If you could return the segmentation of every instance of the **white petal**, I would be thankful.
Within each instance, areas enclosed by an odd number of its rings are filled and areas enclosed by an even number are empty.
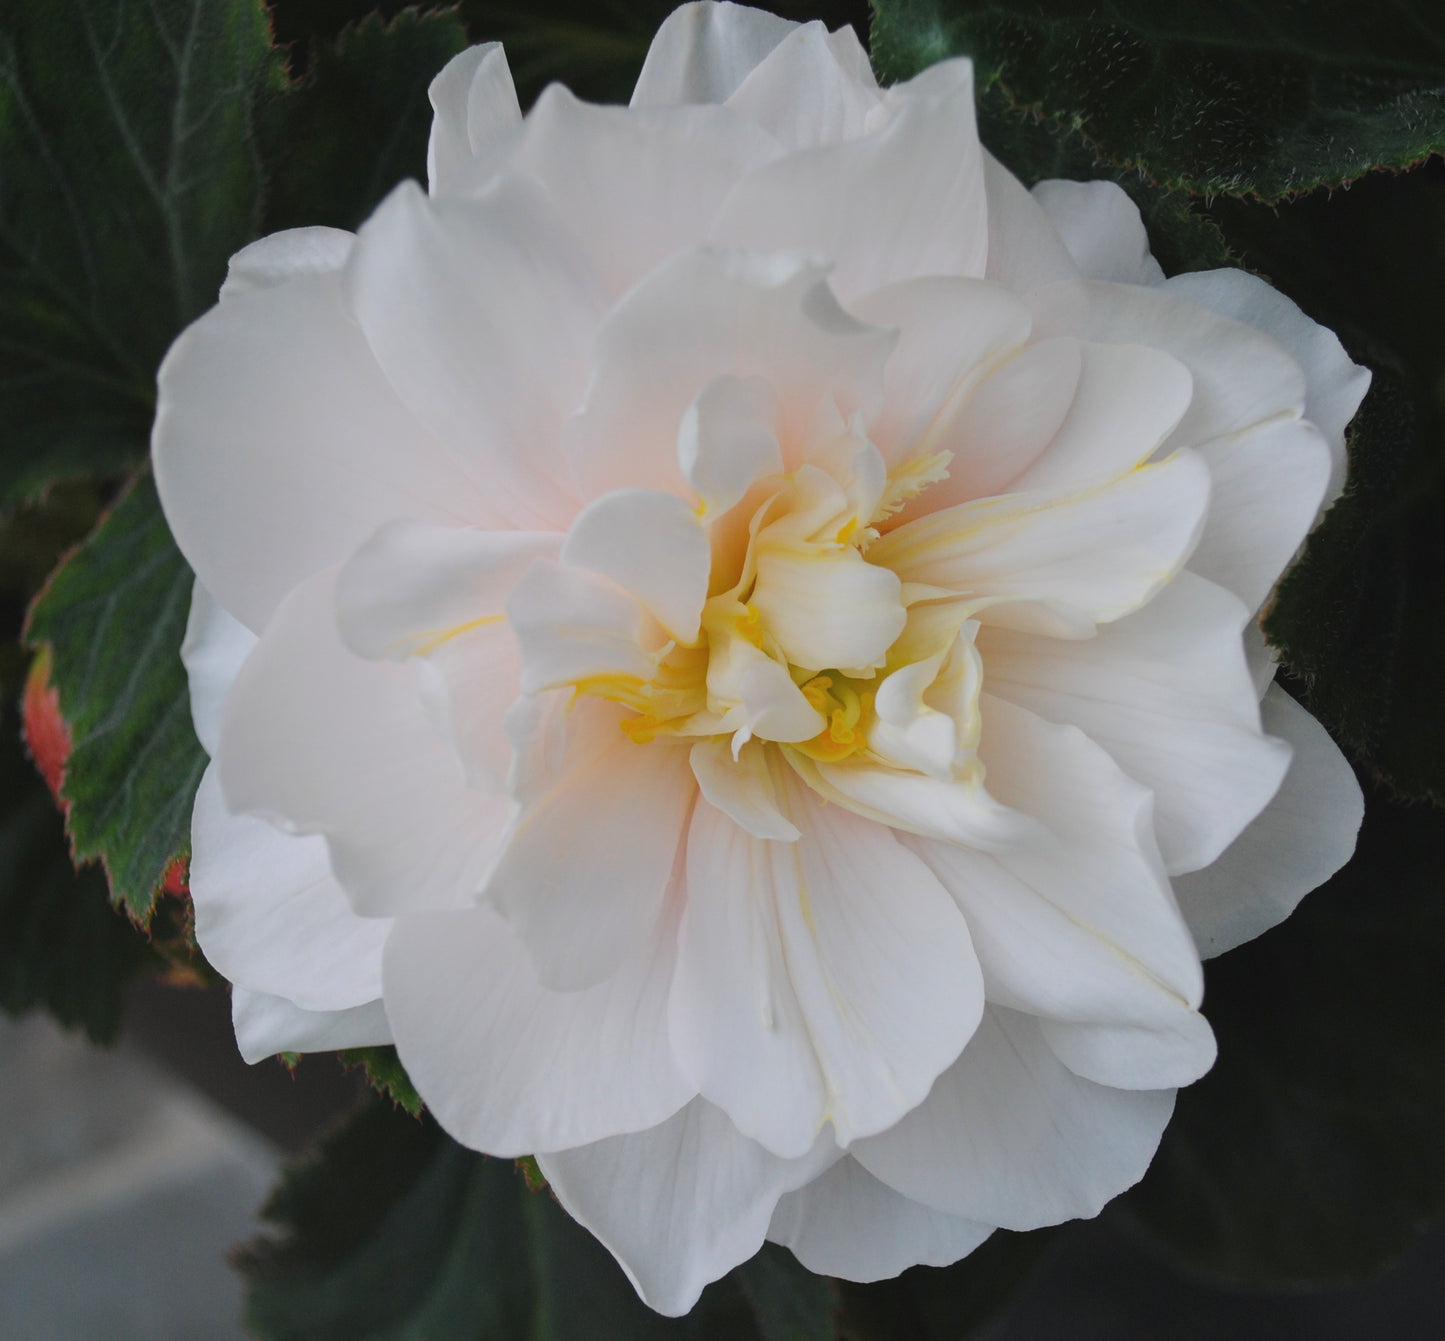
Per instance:
[[[208,755],[215,756],[219,747],[220,719],[226,694],[245,660],[258,641],[255,634],[223,609],[197,580],[194,584],[186,631],[181,650],[181,657],[187,671],[192,718],[197,736]]]
[[[1191,570],[1235,592],[1252,611],[1259,608],[1303,541],[1315,521],[1329,485],[1330,455],[1322,435],[1308,421],[1288,420],[1203,445],[1198,451],[1209,466],[1213,484],[1211,506],[1198,547],[1188,562]]]
[[[661,740],[638,745],[618,726],[624,711],[593,699],[572,709],[571,729],[556,778],[538,794],[524,801],[487,890],[531,953],[541,982],[557,990],[580,990],[611,975],[628,954],[652,935],[696,793],[685,748]]]
[[[1277,340],[1295,358],[1306,378],[1305,416],[1322,432],[1331,449],[1332,469],[1326,500],[1333,500],[1343,483],[1345,468],[1344,432],[1370,386],[1371,371],[1352,362],[1333,332],[1308,318],[1292,300],[1258,277],[1237,269],[1179,275],[1167,281],[1164,288],[1223,315],[1239,320]]]
[[[560,425],[581,399],[586,381],[588,350],[604,307],[575,234],[537,185],[513,173],[479,198],[431,200],[411,181],[396,188],[362,227],[346,271],[350,301],[373,354],[398,394],[470,475],[482,481],[515,526],[561,530],[577,506],[566,490],[559,450]]]
[[[160,368],[157,416],[152,441],[157,485],[171,529],[198,578],[224,607],[255,631],[262,629],[279,600],[304,578],[344,559],[382,523],[398,516],[436,524],[505,525],[482,490],[462,473],[392,392],[342,301],[341,276],[335,273],[300,277],[277,287],[237,295],[209,312],[179,337]]]
[[[505,789],[512,760],[512,747],[504,725],[507,711],[520,694],[521,662],[516,639],[506,621],[488,622],[456,635],[427,652],[418,665],[418,692],[430,720],[455,751],[469,788],[498,793]]]
[[[1280,688],[1272,685],[1265,691],[1262,707],[1265,729],[1291,743],[1294,751],[1289,772],[1273,801],[1212,866],[1174,881],[1179,902],[1203,956],[1219,954],[1249,940],[1287,918],[1307,892],[1323,883],[1350,859],[1363,813],[1363,797],[1348,764],[1324,729]]]
[[[1277,341],[1242,323],[1218,315],[1165,289],[1091,281],[1051,284],[1028,296],[1035,318],[1034,336],[1069,335],[1097,342],[1145,344],[1173,355],[1189,369],[1194,381],[1191,406],[1165,447],[1191,446],[1277,418],[1298,418],[1304,407],[1305,379],[1297,363]]]
[[[500,43],[492,42],[473,46],[454,57],[432,81],[427,93],[434,113],[428,144],[427,171],[430,194],[435,197],[468,193],[483,187],[508,136],[521,125],[521,112],[511,74]]]
[[[822,22],[816,20],[790,32],[727,98],[727,105],[766,129],[789,152],[859,138],[869,127],[869,116],[882,106],[882,96],[864,58],[861,66],[867,77],[861,80],[853,50],[838,51],[839,39],[857,41],[849,28],[831,36]]]
[[[984,177],[988,198],[988,223],[989,241],[986,277],[1022,294],[1046,284],[1077,277],[1079,271],[1055,224],[1039,201],[992,154],[984,151]]]
[[[393,919],[358,917],[331,874],[325,842],[322,838],[283,834],[263,820],[230,814],[222,800],[217,766],[213,764],[204,773],[193,810],[190,888],[195,911],[195,933],[209,963],[232,982],[250,990],[283,997],[307,1011],[335,1011],[366,1004],[381,997],[381,953]]]
[[[800,836],[797,827],[783,815],[767,765],[765,747],[756,742],[745,743],[735,758],[726,738],[715,737],[697,741],[690,750],[690,765],[705,799],[754,837],[787,842],[795,841]]]
[[[290,229],[263,237],[243,248],[229,259],[227,276],[218,296],[223,300],[255,290],[275,287],[301,275],[323,274],[340,270],[347,260],[355,240],[354,234],[333,228],[316,226]]]
[[[849,1152],[871,1173],[906,1196],[948,1214],[1019,1231],[1097,1214],[1107,1201],[1139,1180],[1148,1166],[1173,1108],[1174,1091],[1123,1091],[1077,1077],[1052,1054],[1033,1018],[991,1006],[962,1057],[941,1077],[926,1101],[887,1132],[857,1143]]]
[[[346,1010],[321,1012],[304,1010],[284,998],[237,987],[232,991],[232,1015],[239,1053],[247,1063],[254,1064],[281,1052],[305,1053],[390,1044],[392,1040],[382,1002],[378,1000]]]
[[[842,311],[830,293],[821,266],[796,256],[751,256],[699,248],[680,255],[651,273],[615,307],[599,334],[594,356],[594,378],[583,409],[566,428],[566,451],[581,487],[590,498],[619,487],[657,488],[692,497],[678,461],[679,428],[696,396],[719,376],[766,377],[778,394],[777,434],[786,452],[800,450],[821,401],[830,396],[845,419],[860,412],[865,422],[876,414],[882,394],[883,368],[895,342],[895,334],[864,325]]]
[[[1184,451],[1090,487],[1013,494],[967,503],[921,517],[885,535],[869,549],[869,561],[892,568],[904,582],[946,588],[981,602],[975,617],[986,624],[1037,629],[1077,637],[1091,633],[1090,625],[1115,620],[1144,604],[1176,574],[1193,549],[1204,522],[1210,487],[1209,471],[1196,453]]]
[[[1174,1088],[1193,1083],[1211,1068],[1217,1056],[1217,1045],[1208,1021],[1196,1011],[1179,1010],[1167,1025],[1155,1021],[1147,1026],[1039,1021],[1043,1037],[1054,1054],[1078,1076],[1118,1089],[1148,1091]]]
[[[782,1156],[802,1155],[830,1120],[843,1147],[861,1134],[884,1129],[920,1100],[970,1036],[982,1008],[982,990],[963,918],[935,878],[883,828],[824,804],[782,770],[786,813],[802,834],[796,843],[781,844],[755,838],[711,806],[698,807],[690,830],[687,859],[688,900],[679,937],[679,962],[669,1009],[673,1045],[681,1066],[708,1099],[723,1108],[742,1131]]]
[[[713,241],[763,252],[794,250],[823,255],[836,264],[832,286],[845,303],[894,281],[930,274],[983,276],[988,240],[982,154],[975,129],[972,68],[966,59],[937,64],[909,83],[887,90],[893,117],[880,130],[847,143],[793,153],[751,173],[731,192],[712,226]]]
[[[885,399],[881,413],[869,426],[869,435],[892,465],[913,457],[956,447],[954,442],[942,442],[954,413],[973,387],[1027,340],[1032,318],[1022,301],[1000,285],[956,277],[928,276],[887,286],[859,301],[853,308],[860,319],[878,327],[899,329],[898,342],[885,370]]]
[[[806,1182],[837,1155],[830,1142],[821,1141],[817,1152],[792,1161],[779,1159],[739,1134],[723,1113],[699,1098],[664,1123],[648,1131],[613,1137],[590,1146],[538,1156],[539,1167],[564,1208],[611,1251],[647,1305],[670,1317],[689,1312],[705,1285],[752,1256],[761,1246],[779,1196]]]
[[[1107,180],[1080,182],[1054,179],[1037,182],[1031,194],[1048,216],[1084,278],[1125,284],[1154,285],[1163,281],[1163,272],[1149,251],[1149,240],[1137,207],[1120,186]]]
[[[900,581],[892,571],[867,562],[852,548],[812,553],[760,543],[756,551],[756,583],[750,602],[762,618],[763,626],[792,665],[815,671],[831,668],[871,668],[883,665],[888,650],[905,625],[907,614],[900,600]]]
[[[689,3],[672,10],[654,36],[630,102],[633,107],[723,102],[780,41],[798,27],[796,23],[755,8],[729,3]]]
[[[523,692],[534,693],[592,677],[619,676],[645,682],[656,668],[641,648],[649,633],[647,616],[638,602],[599,574],[543,559],[535,562],[513,589],[507,605],[507,616],[521,650]]]
[[[403,1064],[438,1121],[458,1142],[494,1155],[516,1156],[571,1147],[660,1124],[695,1095],[672,1061],[666,1030],[666,1003],[675,955],[676,918],[663,918],[652,937],[638,945],[609,980],[581,992],[554,992],[541,985],[526,949],[495,911],[481,908],[452,913],[424,914],[403,919],[388,946],[385,963],[387,1009]]]
[[[651,106],[634,110],[581,102],[560,84],[552,84],[538,97],[511,165],[540,181],[562,215],[576,231],[609,304],[677,252],[706,242],[711,224],[732,188],[748,172],[781,152],[773,138],[742,115],[720,106]]]
[[[382,526],[341,568],[336,585],[337,620],[343,640],[358,656],[399,660],[428,651],[487,620],[503,620],[509,590],[536,558],[558,554],[562,537],[550,532],[495,531],[427,526],[402,519]]]
[[[1054,724],[990,694],[980,696],[982,723],[979,751],[990,789],[1005,803],[1034,818],[1053,840],[996,854],[998,865],[1057,905],[1070,919],[1111,943],[1188,1006],[1198,1006],[1203,990],[1202,972],[1193,943],[1172,898],[1152,834],[1150,793],[1120,770],[1104,750],[1076,728]],[[1014,990],[1066,997],[1099,989],[1105,1001],[1116,992],[1106,981],[1026,985],[1016,978]],[[1120,1019],[1110,1011],[1057,1011],[1066,1018]],[[1034,1011],[1037,1001],[1030,998],[1024,1008]]]
[[[1053,722],[1076,725],[1107,750],[1127,773],[1154,792],[1156,831],[1169,872],[1196,870],[1214,860],[1268,803],[1289,766],[1288,746],[1261,733],[1257,698],[1239,637],[1250,615],[1237,597],[1188,573],[1183,573],[1142,610],[1100,630],[1093,640],[1067,641],[1002,630],[982,630],[978,641],[992,692]]]
[[[1037,823],[1027,816],[1000,804],[977,779],[959,780],[933,778],[910,770],[885,768],[871,762],[822,763],[793,752],[788,759],[805,782],[827,800],[874,822],[911,833],[968,845],[984,851],[999,851],[1038,840]]]
[[[678,434],[678,460],[683,473],[704,506],[704,515],[719,515],[735,505],[757,477],[783,472],[783,461],[776,435],[777,397],[770,383],[759,375],[740,378],[726,374],[707,383],[685,411]]]
[[[780,1199],[767,1232],[770,1240],[788,1247],[807,1269],[816,1273],[865,1283],[890,1278],[914,1265],[946,1266],[969,1254],[993,1232],[993,1226],[950,1216],[909,1200],[870,1174],[855,1160],[844,1156],[812,1182]]]
[[[1189,407],[1194,382],[1186,367],[1171,355],[1140,345],[1111,345],[1083,342],[1078,345],[1083,362],[1072,400],[1058,431],[1042,453],[1009,486],[1014,490],[1046,489],[1108,477],[1146,460],[1172,433]]]
[[[234,811],[260,815],[293,832],[325,834],[334,872],[358,912],[385,917],[406,908],[466,906],[482,889],[507,812],[507,799],[468,790],[450,744],[436,732],[419,699],[413,666],[359,658],[342,645],[335,625],[333,574],[323,573],[303,584],[284,601],[235,681],[222,718],[220,772],[227,805]]]
[[[589,504],[574,520],[562,551],[562,563],[586,568],[606,576],[640,601],[675,639],[690,644],[698,638],[702,606],[707,596],[711,557],[708,540],[693,509],[673,495],[642,489],[629,489],[613,492]]]

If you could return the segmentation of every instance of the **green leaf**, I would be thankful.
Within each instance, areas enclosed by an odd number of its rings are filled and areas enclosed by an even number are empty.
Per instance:
[[[394,1046],[384,1045],[340,1050],[338,1056],[343,1066],[349,1069],[360,1065],[373,1088],[413,1117],[419,1117],[424,1104],[406,1072]]]
[[[14,1015],[40,1005],[66,1026],[82,1028],[96,1043],[113,1041],[120,1023],[123,987],[132,977],[157,962],[142,933],[110,906],[104,879],[95,868],[75,872],[67,856],[61,819],[52,797],[27,760],[12,729],[0,734],[0,794],[6,798],[0,817],[0,1008]]]
[[[206,760],[191,725],[184,670],[178,656],[189,610],[192,576],[169,535],[150,476],[142,474],[91,536],[57,571],[32,607],[26,633],[31,645],[50,647],[51,677],[73,740],[61,793],[70,804],[67,826],[77,862],[100,860],[108,876],[113,897],[139,922],[146,923],[169,863],[188,851],[191,805]]]
[[[279,82],[279,66],[269,47],[264,14],[258,0],[58,0],[43,4],[9,4],[0,17],[0,507],[34,497],[53,479],[84,473],[120,471],[144,460],[154,395],[154,371],[177,330],[213,302],[230,254],[255,234],[262,175],[250,137],[256,99]]]
[[[831,1336],[829,1284],[815,1281],[776,1248],[705,1291],[697,1308],[686,1319],[665,1319],[645,1307],[607,1251],[563,1212],[546,1188],[533,1192],[511,1161],[489,1159],[456,1145],[429,1119],[415,1120],[382,1102],[373,1102],[323,1144],[310,1160],[288,1173],[262,1214],[285,1230],[285,1237],[251,1246],[240,1261],[250,1283],[245,1318],[257,1337],[273,1341],[515,1341],[822,1341]]]
[[[1379,166],[1408,166],[1445,146],[1445,41],[1435,6],[1423,0],[1397,0],[1368,9],[1334,0],[1283,8],[1263,0],[1189,0],[1166,7],[1144,0],[875,0],[874,61],[888,78],[905,78],[946,55],[972,55],[981,87],[998,79],[1015,108],[1032,110],[1063,127],[1076,127],[1104,159],[1121,168],[1137,168],[1158,184],[1202,194],[1251,193],[1272,199],[1320,185],[1345,183]]]
[[[467,45],[466,32],[454,11],[424,14],[406,10],[387,24],[374,14],[315,51],[307,76],[267,111],[264,138],[270,181],[263,231],[310,225],[355,229],[397,183],[407,177],[426,179],[426,151],[432,116],[426,89],[448,60]]]
[[[1440,984],[1445,981],[1445,905],[1440,882],[1445,863],[1445,814],[1393,804],[1377,791],[1370,794],[1358,852],[1347,868],[1310,896],[1285,924],[1209,965],[1204,1009],[1219,1038],[1219,1060],[1204,1080],[1181,1092],[1173,1120],[1146,1179],[1115,1206],[1189,1266],[1233,1282],[1262,1286],[1314,1285],[1366,1276],[1404,1251],[1422,1229],[1445,1213],[1445,1146],[1440,1139],[1440,1115],[1445,1109],[1445,1015],[1440,1008]]]

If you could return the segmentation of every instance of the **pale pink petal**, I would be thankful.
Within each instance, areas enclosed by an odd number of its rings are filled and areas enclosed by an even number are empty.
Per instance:
[[[713,222],[711,237],[718,243],[765,252],[796,251],[825,257],[836,265],[831,284],[845,304],[895,281],[927,274],[983,277],[988,249],[987,212],[982,153],[975,131],[972,68],[966,59],[936,64],[914,80],[886,91],[890,119],[873,133],[842,144],[796,152],[749,173],[733,190]]]
[[[384,968],[388,1014],[403,1064],[437,1120],[460,1143],[496,1156],[517,1156],[572,1147],[653,1126],[667,1119],[695,1095],[674,1064],[667,1039],[666,1004],[675,954],[676,917],[661,918],[652,935],[638,944],[608,980],[578,992],[551,991],[539,981],[527,949],[493,909],[480,908],[402,918],[387,948]]]
[[[1202,954],[1209,956],[1225,952],[1283,921],[1311,889],[1321,885],[1350,859],[1363,813],[1363,798],[1350,767],[1324,729],[1277,685],[1266,689],[1261,707],[1265,729],[1294,747],[1290,768],[1276,796],[1258,817],[1210,867],[1176,879],[1174,889]]]
[[[594,353],[594,378],[582,411],[566,426],[566,452],[583,492],[590,498],[620,487],[664,489],[689,499],[694,495],[678,462],[679,430],[694,399],[719,376],[764,377],[773,384],[778,397],[777,433],[786,457],[801,450],[820,402],[830,396],[845,419],[857,411],[866,422],[876,414],[882,395],[883,369],[897,337],[847,316],[830,295],[821,266],[797,256],[754,256],[698,248],[678,256],[648,276],[612,310],[600,333]]]
[[[1334,333],[1307,317],[1292,300],[1258,277],[1241,270],[1220,270],[1176,276],[1165,283],[1165,290],[1244,323],[1274,338],[1291,354],[1304,372],[1306,383],[1304,414],[1322,433],[1330,447],[1332,467],[1326,502],[1334,500],[1343,484],[1346,463],[1344,433],[1370,385],[1371,371],[1352,362]]]
[[[1125,284],[1152,285],[1163,281],[1163,272],[1149,251],[1149,240],[1137,207],[1118,184],[1101,180],[1085,182],[1051,179],[1037,182],[1031,195],[1051,221],[1084,278]]]
[[[777,396],[771,384],[761,376],[738,377],[726,374],[705,384],[683,414],[678,436],[678,457],[680,468],[703,505],[704,516],[715,516],[727,511],[740,501],[756,478],[783,472],[782,452],[776,436]]]
[[[566,487],[559,445],[561,425],[585,392],[590,345],[605,307],[571,224],[533,182],[511,173],[479,198],[432,200],[410,181],[393,191],[361,229],[347,268],[348,296],[366,340],[394,390],[469,475],[481,481],[513,527],[563,529],[577,507]]]
[[[755,839],[710,805],[697,807],[690,832],[687,859],[688,902],[679,936],[679,962],[669,1009],[673,1044],[680,1064],[705,1097],[723,1108],[740,1130],[784,1157],[806,1153],[828,1121],[844,1146],[861,1134],[884,1129],[917,1102],[970,1036],[982,1007],[982,988],[962,915],[934,877],[884,829],[824,803],[786,774],[776,782],[785,799],[785,812],[802,834],[795,844]]]
[[[433,728],[418,695],[414,666],[359,658],[341,644],[334,613],[334,574],[328,571],[302,584],[283,602],[234,683],[223,713],[219,757],[221,782],[230,810],[264,816],[291,832],[325,834],[334,873],[356,909],[369,916],[388,916],[409,908],[466,906],[481,893],[507,813],[507,799],[469,790],[450,744]]]
[[[978,641],[992,692],[1053,722],[1077,726],[1108,751],[1130,776],[1154,791],[1156,832],[1170,873],[1199,869],[1213,861],[1270,801],[1289,765],[1289,747],[1261,732],[1257,697],[1240,638],[1250,612],[1230,592],[1184,572],[1142,610],[1102,629],[1093,640],[1067,641],[1002,630],[982,630]]]
[[[355,242],[355,234],[342,230],[318,226],[290,229],[266,236],[244,247],[229,259],[227,276],[218,296],[224,301],[239,294],[275,287],[299,276],[323,274],[339,270],[343,267]]]
[[[861,68],[867,77],[860,79],[856,54],[861,51],[850,28],[830,35],[823,23],[816,20],[790,32],[726,99],[727,105],[764,128],[789,152],[856,139],[870,129],[870,114],[876,114],[884,101],[864,57]],[[799,89],[807,89],[807,97],[799,97]]]
[[[946,1266],[969,1254],[993,1232],[993,1226],[951,1216],[910,1200],[877,1179],[852,1158],[845,1156],[808,1184],[780,1199],[768,1229],[768,1239],[788,1247],[805,1267],[816,1273],[865,1283],[890,1278],[915,1265]]]
[[[378,1000],[341,1011],[311,1011],[300,1008],[285,998],[235,987],[232,994],[232,1019],[239,1052],[246,1063],[255,1064],[279,1053],[303,1053],[385,1045],[392,1041],[382,1001]]]
[[[655,34],[631,99],[632,107],[667,106],[685,103],[722,103],[754,69],[798,24],[760,9],[729,3],[688,3],[673,9]]]
[[[219,749],[220,722],[225,698],[244,661],[256,644],[257,636],[215,601],[198,580],[194,584],[186,631],[180,653],[187,672],[192,719],[199,740],[208,755],[214,757]]]
[[[735,756],[726,737],[711,737],[694,743],[689,756],[693,773],[705,799],[754,837],[786,842],[796,841],[800,831],[781,811],[775,786],[768,768],[765,747],[757,741],[746,743]]]
[[[985,276],[1021,294],[1046,284],[1078,277],[1078,269],[1055,224],[1038,200],[986,149],[983,156],[985,185],[988,198],[988,258]]]
[[[674,638],[684,643],[694,643],[699,635],[702,606],[707,597],[711,558],[708,539],[693,508],[675,496],[646,489],[623,489],[591,502],[574,520],[562,550],[562,564],[587,568],[608,578],[635,597]]]
[[[486,493],[470,480],[395,396],[344,305],[339,273],[301,276],[276,287],[236,295],[203,316],[179,337],[162,364],[152,448],[157,485],[172,533],[198,578],[225,608],[254,631],[260,631],[283,596],[310,575],[341,561],[384,522],[400,516],[439,525],[506,525]]]
[[[433,80],[427,93],[434,112],[427,150],[427,172],[430,194],[434,197],[472,193],[484,186],[509,138],[521,126],[521,112],[509,67],[501,43],[490,42],[468,48],[453,58]]]
[[[762,1245],[778,1197],[805,1183],[837,1157],[835,1146],[825,1137],[808,1154],[793,1160],[780,1159],[741,1135],[722,1112],[699,1097],[658,1127],[571,1150],[540,1154],[538,1165],[564,1208],[611,1251],[646,1304],[666,1316],[680,1316],[693,1308],[704,1286],[752,1256]]]
[[[557,556],[563,537],[553,532],[496,531],[428,526],[403,519],[384,525],[341,567],[336,584],[336,615],[343,642],[360,657],[400,660],[429,651],[485,621],[502,621],[510,590],[536,558]]]
[[[1115,620],[1144,604],[1178,572],[1196,544],[1209,503],[1210,473],[1196,453],[1181,450],[1162,461],[1138,467],[1103,483],[983,499],[926,515],[886,534],[869,549],[869,561],[892,568],[903,581],[952,591],[979,604],[974,616],[984,623],[1078,637],[1090,636],[1094,625]]]
[[[571,713],[567,742],[555,776],[524,798],[486,891],[532,955],[540,981],[549,988],[574,991],[597,984],[611,975],[635,947],[648,939],[660,915],[688,816],[697,795],[685,747],[660,740],[638,745],[618,725],[626,711],[596,699],[581,701]]]
[[[393,919],[358,917],[331,873],[325,841],[319,837],[283,834],[264,820],[228,812],[222,797],[216,764],[206,770],[197,793],[192,824],[193,852],[189,875],[197,938],[210,964],[233,983],[261,993],[283,996],[307,1011],[335,1011],[366,1004],[381,997],[381,953]]]
[[[1138,1181],[1148,1166],[1173,1109],[1174,1091],[1119,1090],[1078,1077],[1053,1055],[1033,1017],[991,1006],[962,1057],[941,1077],[926,1101],[885,1132],[855,1144],[849,1152],[871,1173],[907,1197],[947,1214],[1018,1231],[1097,1214],[1107,1201]]]
[[[418,663],[418,690],[424,707],[438,732],[451,744],[462,767],[468,787],[487,792],[500,792],[505,788],[512,763],[512,747],[505,725],[506,713],[520,693],[521,663],[516,639],[506,621],[487,622],[458,634],[426,652]]]

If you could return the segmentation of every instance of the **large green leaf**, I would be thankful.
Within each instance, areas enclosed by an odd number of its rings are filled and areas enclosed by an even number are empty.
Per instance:
[[[1357,856],[1336,878],[1309,896],[1287,923],[1209,966],[1205,1008],[1219,1038],[1220,1058],[1207,1077],[1181,1093],[1172,1123],[1148,1175],[1117,1207],[1190,1266],[1229,1280],[1257,1285],[1312,1284],[1364,1276],[1400,1254],[1424,1227],[1445,1214],[1445,1145],[1439,1138],[1445,1108],[1445,1014],[1439,1007],[1445,964],[1445,815],[1429,807],[1402,807],[1375,791],[1370,797]]]
[[[250,1282],[246,1318],[257,1337],[270,1341],[553,1341],[820,1341],[831,1335],[832,1289],[804,1273],[783,1250],[770,1249],[727,1280],[710,1287],[687,1319],[667,1320],[646,1309],[607,1252],[563,1212],[545,1188],[532,1192],[512,1164],[469,1152],[449,1139],[428,1119],[417,1121],[382,1101],[373,1101],[282,1182],[263,1213],[287,1231],[283,1239],[253,1246],[241,1262]]]
[[[1146,0],[875,0],[874,58],[888,77],[905,77],[947,55],[971,54],[983,85],[997,78],[1017,108],[1029,108],[1062,126],[1077,128],[1102,156],[1119,167],[1137,167],[1158,183],[1199,193],[1254,193],[1271,199],[1319,185],[1347,182],[1378,166],[1408,166],[1445,146],[1445,37],[1436,6],[1424,0],[1400,0],[1368,7],[1332,0],[1285,8],[1262,0],[1161,5]]]
[[[184,671],[179,658],[193,578],[170,537],[149,474],[141,475],[91,536],[56,573],[33,605],[27,628],[28,640],[51,649],[52,677],[73,742],[62,791],[70,806],[67,823],[76,861],[100,860],[109,877],[113,896],[140,922],[146,921],[169,864],[188,849],[191,802],[206,761],[191,724]]]
[[[0,8],[0,506],[35,496],[51,479],[80,473],[116,471],[144,460],[156,367],[179,327],[213,302],[230,254],[254,235],[259,217],[261,173],[251,134],[257,98],[280,79],[259,0],[50,0]]]
[[[94,867],[76,873],[67,856],[61,820],[50,794],[24,756],[11,722],[0,735],[0,795],[6,799],[0,818],[0,1007],[11,1014],[42,1006],[66,1026],[82,1028],[96,1042],[111,1042],[118,1031],[124,984],[135,974],[158,962],[141,932],[110,907],[104,878]]]
[[[393,186],[408,176],[425,180],[426,152],[432,114],[427,95],[428,84],[446,62],[466,45],[466,33],[454,10],[443,13],[404,12],[386,24],[375,15],[340,33],[333,43],[316,46],[305,77],[268,110],[263,141],[270,180],[263,231],[313,224],[355,229]]]

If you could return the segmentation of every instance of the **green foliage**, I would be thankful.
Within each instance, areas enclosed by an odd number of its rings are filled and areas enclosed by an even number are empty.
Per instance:
[[[56,477],[129,468],[144,460],[154,397],[154,370],[178,328],[213,302],[229,255],[256,233],[261,172],[250,130],[256,98],[280,78],[259,4],[205,0],[57,0],[44,4],[10,4],[0,12],[0,507],[34,497]]]
[[[1199,193],[1250,193],[1272,199],[1324,184],[1337,186],[1379,166],[1406,167],[1445,146],[1445,47],[1434,6],[1423,0],[1400,0],[1372,7],[1365,21],[1358,7],[1335,0],[1287,9],[1258,0],[1160,6],[1145,0],[875,0],[874,58],[882,72],[902,78],[946,55],[971,54],[982,85],[999,80],[1016,109],[1031,109],[1063,127],[1075,128],[1110,164],[1139,169],[1162,186]]]
[[[387,1045],[340,1050],[338,1057],[347,1069],[360,1066],[372,1086],[411,1116],[418,1117],[422,1111],[423,1102],[406,1072],[394,1047]]]
[[[1445,1016],[1440,1009],[1440,983],[1445,980],[1445,816],[1433,808],[1401,806],[1374,791],[1355,859],[1279,928],[1209,965],[1205,1010],[1219,1038],[1219,1060],[1208,1076],[1180,1094],[1174,1118],[1147,1178],[1116,1207],[1191,1267],[1234,1282],[1256,1285],[1317,1284],[1365,1276],[1399,1255],[1428,1224],[1445,1214],[1445,1148],[1439,1140],[1440,1113],[1445,1107]]]
[[[76,861],[100,860],[108,876],[113,897],[139,922],[146,923],[169,863],[188,851],[191,805],[206,760],[193,731],[180,653],[193,578],[170,538],[149,474],[140,476],[94,533],[57,572],[33,605],[26,631],[30,643],[51,649],[52,677],[73,742],[61,793],[70,804],[67,824]]]
[[[93,868],[76,873],[68,859],[61,819],[50,794],[25,757],[12,725],[0,734],[0,794],[6,801],[0,816],[0,1008],[15,1015],[39,1005],[68,1027],[82,1028],[95,1042],[111,1042],[118,1031],[124,984],[137,973],[157,962],[142,933],[110,909],[104,877]]]
[[[335,43],[317,48],[306,75],[280,100],[268,106],[262,137],[269,178],[263,232],[310,224],[355,229],[398,182],[409,176],[424,180],[431,111],[426,88],[439,69],[468,42],[456,12],[422,14],[407,10],[385,25],[375,14],[341,33]]]
[[[666,1320],[645,1307],[604,1248],[560,1209],[547,1190],[531,1191],[510,1161],[494,1160],[463,1149],[427,1119],[418,1121],[382,1102],[372,1102],[322,1145],[314,1157],[288,1174],[263,1213],[286,1232],[284,1238],[255,1245],[242,1258],[250,1284],[246,1321],[263,1341],[511,1341],[522,1336],[537,1341],[810,1341],[830,1336],[831,1288],[802,1272],[782,1250],[769,1250],[730,1279],[708,1288],[696,1310],[684,1320]]]

